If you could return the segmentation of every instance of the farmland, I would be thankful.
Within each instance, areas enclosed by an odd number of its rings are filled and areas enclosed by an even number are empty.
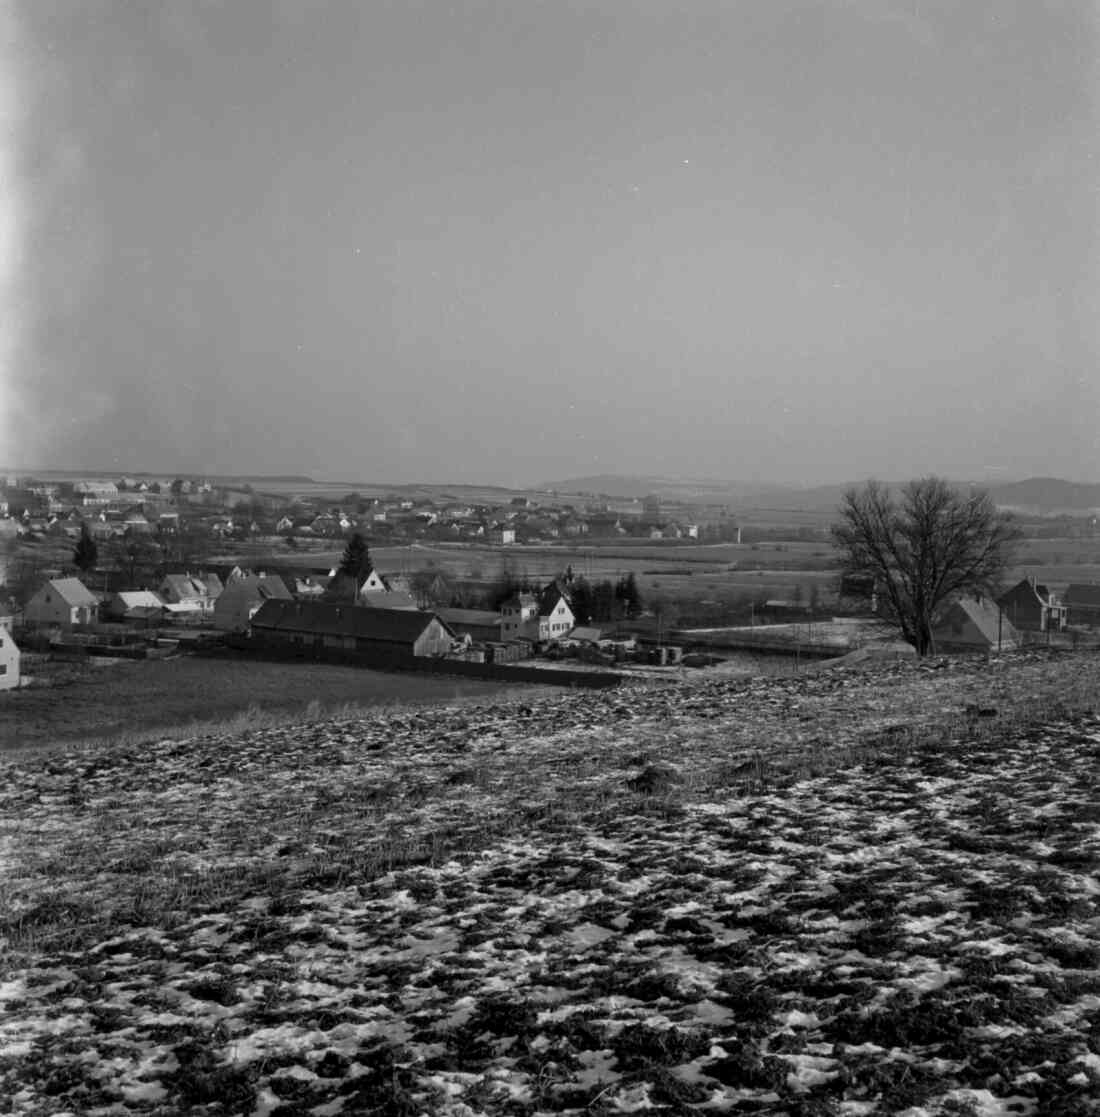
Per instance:
[[[88,659],[69,664],[50,664],[41,684],[0,695],[0,752],[68,743],[77,744],[123,737],[134,740],[192,733],[213,722],[235,721],[243,728],[273,720],[316,719],[326,712],[402,704],[452,703],[510,692],[522,694],[525,689],[495,682],[424,675],[384,673],[351,667],[306,663],[284,663],[182,656],[171,659],[123,662]]]
[[[0,983],[0,1098],[12,1114],[384,1114],[497,1115],[733,1112],[804,1115],[1091,1114],[1100,1095],[1100,914],[1097,897],[1100,660],[1035,652],[1002,658],[825,670],[799,678],[713,681],[608,693],[544,693],[517,706],[488,701],[158,742],[26,757],[2,765],[0,843],[5,873],[6,979]]]

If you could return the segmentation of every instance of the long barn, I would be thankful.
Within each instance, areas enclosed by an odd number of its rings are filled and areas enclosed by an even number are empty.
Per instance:
[[[448,653],[456,639],[455,633],[436,614],[402,609],[383,609],[340,603],[267,600],[252,617],[250,627],[253,640],[266,646],[306,652],[328,650],[386,653],[399,657],[433,657]]]

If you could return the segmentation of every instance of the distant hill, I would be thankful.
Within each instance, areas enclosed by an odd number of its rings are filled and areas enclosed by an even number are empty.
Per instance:
[[[817,511],[836,508],[848,488],[861,482],[808,487],[707,479],[673,478],[657,476],[600,474],[547,483],[539,487],[562,493],[592,494],[625,499],[640,499],[652,493],[671,501],[725,503],[745,508]],[[1083,512],[1100,508],[1100,484],[1068,481],[1056,478],[1030,478],[1025,480],[995,485],[976,484],[988,490],[997,505],[1048,513],[1063,512]],[[898,488],[905,482],[887,482],[889,487]],[[958,480],[960,486],[969,485],[970,481]]]
[[[1083,512],[1100,508],[1100,484],[1068,481],[1055,478],[1039,477],[990,487],[990,494],[999,506],[1035,509],[1048,512],[1063,511]]]
[[[559,493],[611,497],[619,499],[641,499],[651,494],[673,501],[693,503],[770,503],[774,501],[797,501],[802,490],[790,486],[709,478],[680,478],[652,475],[629,475],[599,474],[542,483],[538,487],[538,491],[553,491]]]

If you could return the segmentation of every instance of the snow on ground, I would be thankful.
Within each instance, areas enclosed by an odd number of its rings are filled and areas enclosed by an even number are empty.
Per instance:
[[[1100,914],[1098,910],[1100,717],[1020,718],[1009,712],[1096,664],[1029,654],[1014,660],[825,670],[805,677],[554,695],[523,706],[483,704],[65,755],[4,765],[0,794],[0,930],[8,943],[0,978],[0,1112],[37,1115],[242,1114],[254,1115],[664,1113],[1071,1115],[1100,1112]]]

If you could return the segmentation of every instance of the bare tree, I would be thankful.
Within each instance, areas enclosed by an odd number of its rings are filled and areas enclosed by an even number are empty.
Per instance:
[[[844,573],[870,575],[874,581],[882,615],[921,656],[934,652],[933,627],[939,608],[958,596],[994,592],[1011,558],[1019,533],[1008,516],[998,511],[985,491],[965,495],[936,475],[906,483],[896,501],[888,488],[875,481],[846,492],[839,508],[841,520],[832,527],[833,542],[840,549]]]

